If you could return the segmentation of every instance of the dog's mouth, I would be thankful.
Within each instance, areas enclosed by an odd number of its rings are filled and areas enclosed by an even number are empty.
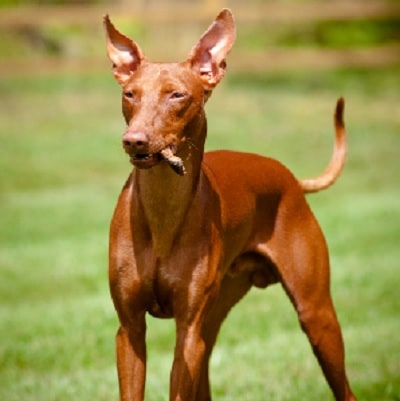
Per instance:
[[[130,155],[130,161],[136,168],[143,169],[147,169],[151,168],[156,165],[162,161],[166,161],[173,171],[179,175],[184,175],[186,172],[183,163],[182,159],[175,155],[176,150],[175,146],[169,145],[163,149],[158,152],[154,153],[135,153]]]
[[[160,152],[156,153],[137,153],[130,155],[130,162],[136,167],[142,169],[148,169],[154,166],[159,163],[162,159],[161,154]]]

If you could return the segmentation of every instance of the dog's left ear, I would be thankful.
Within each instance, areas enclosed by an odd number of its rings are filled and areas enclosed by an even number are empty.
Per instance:
[[[202,36],[199,41],[190,52],[188,60],[194,70],[200,77],[206,90],[212,90],[218,84],[225,74],[226,66],[225,58],[231,49],[235,41],[236,33],[234,18],[230,10],[225,9],[220,12],[216,19]]]

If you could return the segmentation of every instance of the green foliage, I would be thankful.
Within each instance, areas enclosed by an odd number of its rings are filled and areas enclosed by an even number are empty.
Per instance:
[[[0,0],[0,7],[4,6],[29,6],[50,5],[48,6],[57,5],[69,5],[73,4],[80,5],[92,5],[105,4],[109,2],[109,0]]]
[[[11,401],[53,401],[65,399],[109,400],[118,398],[114,356],[114,334],[118,326],[107,287],[107,241],[109,220],[119,191],[131,167],[120,145],[124,125],[120,112],[120,91],[110,75],[82,75],[0,78],[0,273],[0,377],[0,399]],[[234,148],[278,157],[300,177],[317,175],[330,157],[333,136],[332,115],[336,98],[342,95],[346,98],[345,116],[349,134],[348,163],[341,179],[328,191],[308,197],[324,231],[331,250],[333,295],[344,331],[350,380],[360,400],[398,401],[400,392],[399,295],[398,245],[400,240],[400,171],[398,158],[400,123],[398,112],[400,79],[400,69],[332,71],[320,73],[292,73],[263,76],[236,75],[232,66],[227,81],[215,92],[207,104],[209,125],[208,148]],[[231,313],[221,333],[211,365],[215,399],[225,401],[235,399],[314,400],[329,399],[329,391],[290,304],[278,285],[264,291],[255,290]],[[174,322],[148,318],[149,358],[147,400],[166,400],[174,337]]]
[[[305,24],[279,24],[276,26],[249,24],[242,27],[242,32],[238,39],[238,45],[248,49],[258,50],[274,46],[280,47],[304,47],[339,48],[346,49],[367,47],[399,42],[400,36],[400,22],[398,17],[393,17],[393,19],[373,20],[354,20],[334,21],[312,22]]]

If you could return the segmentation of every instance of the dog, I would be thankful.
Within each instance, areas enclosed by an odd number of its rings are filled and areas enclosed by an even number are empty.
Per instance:
[[[177,63],[153,63],[144,54],[138,44],[118,31],[106,15],[104,19],[108,55],[113,65],[113,75],[122,88],[122,110],[127,126],[122,138],[122,145],[134,167],[120,194],[110,227],[109,264],[110,289],[120,324],[116,339],[117,366],[121,401],[142,401],[144,397],[146,366],[146,313],[161,318],[174,318],[176,323],[176,343],[170,379],[170,401],[211,400],[209,373],[209,360],[221,325],[231,308],[254,286],[262,288],[280,282],[296,310],[301,327],[307,336],[336,401],[356,401],[346,376],[344,348],[341,330],[330,295],[328,250],[323,234],[303,194],[321,190],[332,185],[342,170],[346,153],[346,134],[343,121],[344,99],[338,99],[335,115],[335,147],[326,171],[316,178],[299,180],[284,166],[276,160],[249,153],[226,151],[204,152],[207,127],[204,105],[226,71],[225,60],[235,41],[235,23],[231,11],[224,9],[201,37],[185,61]]]

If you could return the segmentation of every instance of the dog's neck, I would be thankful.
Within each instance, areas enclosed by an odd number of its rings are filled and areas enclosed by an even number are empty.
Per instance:
[[[186,128],[185,139],[181,144],[178,154],[182,159],[187,173],[181,176],[174,172],[166,162],[160,164],[150,169],[134,169],[135,191],[142,208],[144,215],[140,217],[145,219],[145,223],[150,231],[153,246],[157,253],[161,257],[168,255],[174,243],[178,231],[187,215],[188,211],[198,189],[203,155],[207,129],[207,125],[203,109],[197,118]]]

